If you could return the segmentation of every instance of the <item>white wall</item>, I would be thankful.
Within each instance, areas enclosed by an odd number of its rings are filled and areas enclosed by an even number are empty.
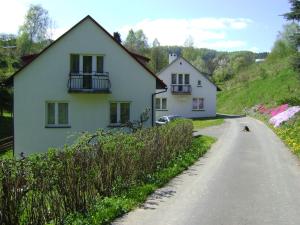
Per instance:
[[[183,59],[179,58],[171,64],[164,70],[158,74],[158,77],[163,80],[168,87],[168,91],[164,93],[155,96],[159,98],[167,97],[167,111],[160,111],[156,110],[156,118],[166,115],[174,114],[189,118],[206,117],[216,117],[216,86],[201,74],[193,67]],[[172,94],[170,85],[171,85],[171,73],[182,74],[190,74],[190,83],[192,87],[192,94],[178,95]],[[195,97],[204,98],[204,110],[198,111],[192,111],[192,99]],[[198,81],[200,79],[203,87],[197,87]]]
[[[91,20],[87,19],[55,44],[14,77],[14,97],[15,149],[16,155],[23,151],[26,154],[45,151],[50,147],[57,147],[62,146],[69,141],[70,142],[75,138],[68,138],[68,137],[82,131],[94,131],[100,128],[106,128],[109,124],[109,105],[110,101],[131,101],[131,120],[138,120],[141,112],[147,107],[151,107],[151,94],[155,92],[155,88],[156,80],[109,37],[96,26]],[[104,54],[104,71],[109,73],[111,84],[111,94],[68,93],[67,83],[70,65],[70,53],[97,54]],[[69,102],[69,117],[71,128],[45,128],[45,102],[50,100],[65,101]],[[147,126],[151,124],[151,119],[147,122]]]

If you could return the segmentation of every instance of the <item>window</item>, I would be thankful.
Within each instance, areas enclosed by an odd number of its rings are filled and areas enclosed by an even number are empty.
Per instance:
[[[170,75],[172,76],[171,84],[176,84],[177,82],[177,75],[175,74]]]
[[[103,73],[103,56],[97,56],[97,71],[95,72],[99,73]]]
[[[198,82],[197,86],[201,87],[202,85],[201,80],[198,80]]]
[[[124,124],[129,121],[130,121],[130,103],[128,102],[111,102],[110,105],[110,123],[113,124]]]
[[[160,98],[156,98],[155,100],[155,104],[156,108],[155,106],[156,109],[160,109],[160,101],[161,99]]]
[[[172,79],[171,80],[171,84],[174,85],[178,84],[179,85],[184,85],[182,84],[189,85],[190,83],[190,75],[188,74],[171,74]]]
[[[155,102],[155,106],[156,110],[167,110],[167,98],[156,98]]]
[[[64,102],[46,102],[46,127],[69,127],[69,116],[68,103]]]
[[[70,72],[73,73],[79,73],[79,54],[71,54],[70,57]]]
[[[70,57],[70,73],[83,73],[87,74],[98,73],[103,73],[104,69],[104,56],[102,55],[85,55],[75,54],[71,54]]]
[[[178,84],[183,84],[183,74],[178,74]]]
[[[162,98],[162,105],[161,109],[165,110],[166,108],[167,110],[167,99],[166,98]]]
[[[117,103],[111,103],[110,106],[110,123],[115,124],[113,123],[117,123],[118,120],[117,115]]]
[[[186,85],[188,85],[190,82],[189,74],[185,74],[184,80]]]
[[[193,98],[192,107],[193,110],[203,110],[204,108],[204,99],[202,98]]]
[[[120,103],[120,120],[121,124],[127,123],[130,119],[130,104],[128,103]]]

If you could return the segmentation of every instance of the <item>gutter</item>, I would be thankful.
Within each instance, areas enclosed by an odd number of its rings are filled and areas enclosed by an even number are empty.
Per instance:
[[[155,112],[154,105],[154,99],[155,95],[167,92],[168,88],[166,87],[164,90],[159,92],[155,93],[152,94],[152,126],[154,126],[154,110]]]

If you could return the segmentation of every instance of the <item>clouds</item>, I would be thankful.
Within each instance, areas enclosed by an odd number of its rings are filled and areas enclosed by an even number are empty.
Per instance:
[[[156,37],[162,45],[182,45],[189,36],[193,37],[195,47],[202,47],[223,50],[227,50],[239,48],[246,48],[247,44],[244,40],[229,39],[230,33],[239,31],[247,28],[252,22],[252,20],[244,18],[199,18],[195,19],[152,19],[154,20],[146,19],[132,25],[126,25],[121,27],[119,30],[124,40],[127,35],[129,29],[137,30],[142,29],[148,38],[150,44]]]

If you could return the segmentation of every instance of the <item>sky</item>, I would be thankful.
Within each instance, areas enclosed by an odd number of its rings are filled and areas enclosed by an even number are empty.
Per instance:
[[[51,18],[55,24],[53,32],[53,39],[55,39],[65,32],[84,17],[90,15],[110,33],[117,31],[121,34],[122,41],[126,39],[129,29],[137,30],[142,29],[148,39],[150,46],[156,37],[161,45],[183,45],[188,38],[192,37],[194,47],[207,48],[223,51],[227,51],[248,50],[256,52],[270,51],[279,32],[287,22],[281,15],[291,9],[288,0],[150,0],[109,0],[111,1],[96,0],[0,0],[1,5],[0,24],[0,33],[12,33],[17,34],[19,27],[24,23],[24,19],[26,12],[31,4],[40,4],[43,8],[47,9]]]

